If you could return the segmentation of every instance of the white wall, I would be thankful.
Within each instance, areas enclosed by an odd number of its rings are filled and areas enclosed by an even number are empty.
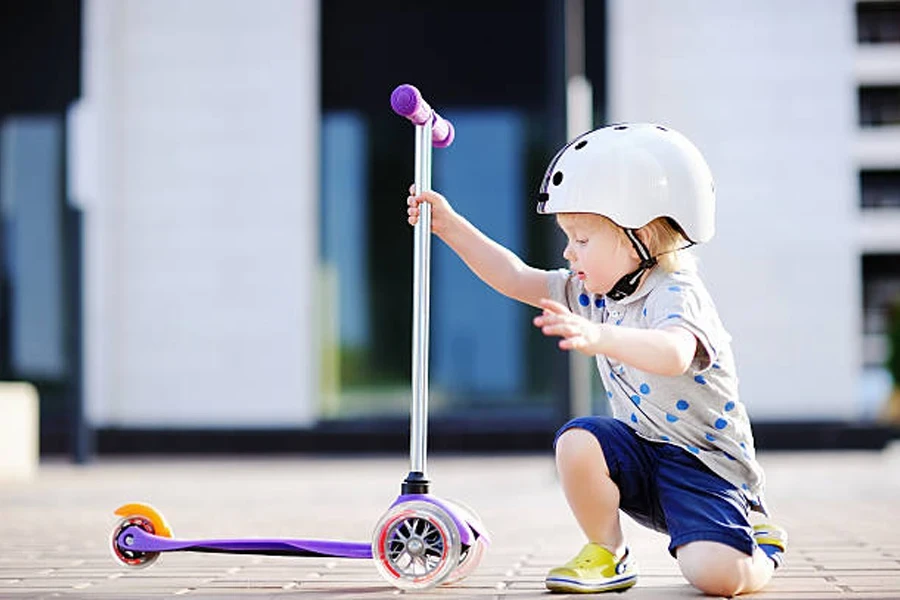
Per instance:
[[[87,409],[93,426],[288,426],[309,422],[316,412],[317,364],[313,281],[317,266],[318,204],[318,3],[314,0],[88,0],[84,7],[83,100],[71,117],[72,194],[85,210],[85,368]]]
[[[858,200],[852,151],[856,118],[854,72],[855,37],[853,3],[848,0],[760,0],[740,3],[711,0],[611,0],[609,6],[610,58],[609,97],[612,121],[653,121],[667,124],[691,137],[708,159],[718,186],[717,238],[700,252],[702,269],[728,329],[733,333],[743,398],[752,416],[760,420],[854,418],[859,412],[857,385],[860,371],[861,283],[857,234]]]

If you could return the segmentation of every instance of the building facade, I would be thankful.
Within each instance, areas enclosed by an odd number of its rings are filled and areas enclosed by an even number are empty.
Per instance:
[[[0,177],[5,224],[8,291],[5,378],[31,377],[37,366],[79,389],[64,401],[80,403],[90,429],[105,431],[313,431],[342,426],[402,438],[409,403],[412,235],[405,221],[405,192],[412,179],[412,127],[389,111],[389,93],[398,83],[415,83],[457,128],[456,143],[434,154],[434,184],[472,221],[537,267],[563,267],[560,235],[551,220],[535,215],[533,195],[546,162],[566,137],[565,3],[545,0],[369,3],[347,0],[154,2],[85,0],[79,7],[80,47],[79,88],[55,127],[35,120],[31,110],[8,110],[4,118]],[[702,270],[734,341],[744,398],[755,422],[858,422],[871,416],[884,386],[885,308],[900,286],[898,198],[900,85],[896,2],[763,2],[737,6],[705,1],[589,0],[583,5],[585,75],[593,85],[594,124],[633,120],[662,122],[688,135],[704,153],[717,180],[718,237],[699,252]],[[438,429],[481,433],[536,432],[542,441],[568,416],[566,357],[530,326],[531,310],[500,297],[480,283],[445,246],[435,241],[432,288],[432,414]],[[79,319],[69,319],[65,263],[40,271],[46,256],[66,257],[65,209],[79,213]],[[64,180],[64,191],[34,187],[37,164]],[[68,331],[79,334],[77,348],[45,342]],[[29,199],[47,196],[45,209]]]

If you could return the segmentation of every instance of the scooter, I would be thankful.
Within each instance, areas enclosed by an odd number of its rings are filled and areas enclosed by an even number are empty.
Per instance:
[[[153,564],[163,552],[187,552],[374,559],[377,569],[386,580],[400,589],[422,589],[459,582],[477,568],[490,543],[489,536],[479,517],[470,509],[459,503],[430,495],[426,469],[427,425],[431,215],[429,203],[420,206],[420,218],[414,229],[412,392],[410,427],[410,472],[402,483],[400,494],[375,526],[371,542],[354,542],[300,539],[177,539],[163,516],[149,504],[127,503],[114,512],[121,517],[111,536],[112,554],[119,563],[130,568],[144,568]],[[442,148],[451,145],[455,134],[452,124],[438,115],[412,85],[400,85],[391,94],[392,109],[415,124],[415,189],[420,192],[430,190],[432,146]]]

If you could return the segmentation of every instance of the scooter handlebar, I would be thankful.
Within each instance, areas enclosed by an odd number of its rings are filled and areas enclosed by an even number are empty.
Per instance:
[[[443,118],[426,102],[417,88],[408,84],[403,84],[394,89],[391,95],[391,106],[396,113],[407,118],[416,125],[424,125],[430,118],[432,122],[432,142],[435,147],[442,148],[449,146],[453,141],[455,133],[453,126],[449,121]]]

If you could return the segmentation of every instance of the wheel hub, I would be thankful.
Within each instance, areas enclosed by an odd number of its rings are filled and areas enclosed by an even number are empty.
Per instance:
[[[440,558],[444,553],[443,541],[435,524],[424,518],[416,516],[400,522],[393,530],[391,537],[393,545],[388,554],[390,562],[396,567],[398,571],[410,576],[419,576],[432,572],[440,562]]]
[[[423,555],[426,547],[423,541],[419,537],[415,537],[408,540],[407,545],[407,551],[412,555],[417,557]]]

